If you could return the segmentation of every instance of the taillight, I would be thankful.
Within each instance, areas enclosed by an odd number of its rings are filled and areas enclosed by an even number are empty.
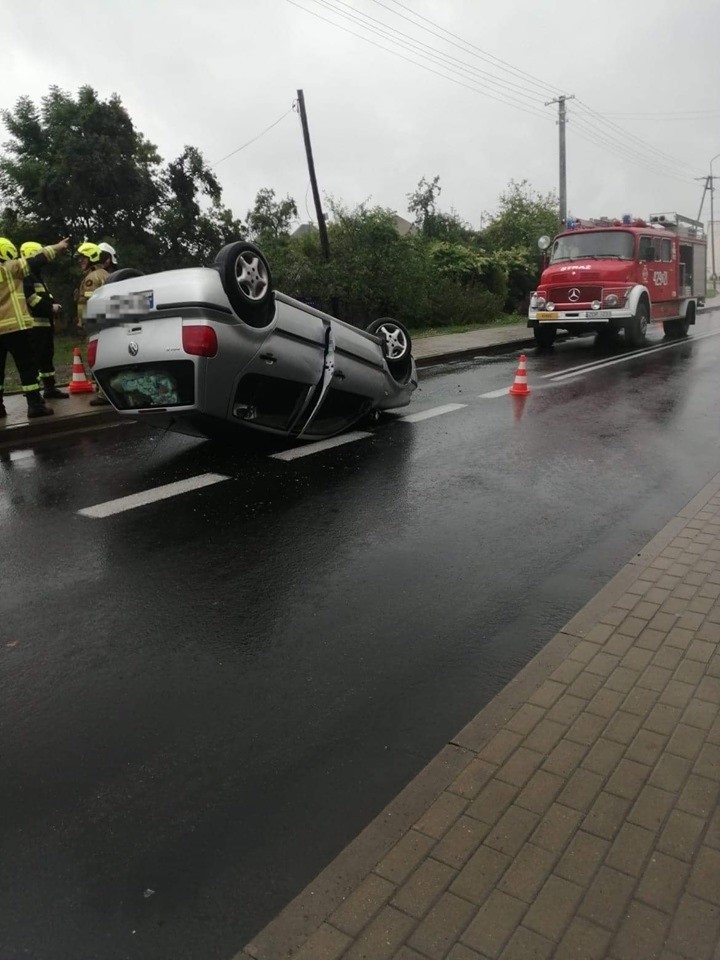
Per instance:
[[[88,342],[87,353],[87,358],[89,367],[93,368],[96,362],[97,355],[98,339],[92,339]]]
[[[212,327],[204,325],[183,325],[182,330],[182,341],[183,349],[187,354],[208,357],[214,357],[217,353],[217,349],[218,345],[216,332]]]

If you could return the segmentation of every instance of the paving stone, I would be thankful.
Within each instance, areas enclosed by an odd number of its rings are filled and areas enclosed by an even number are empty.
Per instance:
[[[581,819],[581,813],[555,802],[542,819],[531,837],[532,842],[552,852],[561,852],[576,829]]]
[[[560,696],[566,691],[566,685],[550,680],[546,680],[528,699],[529,702],[541,707],[547,708],[551,707]]]
[[[704,732],[698,728],[679,723],[671,736],[666,748],[669,753],[689,759],[694,760],[699,754],[705,739]]]
[[[674,671],[683,658],[683,651],[671,646],[665,645],[656,651],[650,665]]]
[[[586,639],[592,643],[601,645],[605,643],[613,633],[613,627],[607,624],[599,623],[590,628],[586,635]],[[637,596],[634,600],[637,601]]]
[[[483,842],[488,846],[510,856],[517,854],[525,841],[538,824],[540,818],[537,814],[514,805],[512,805],[488,834]]]
[[[564,784],[563,778],[552,774],[544,770],[538,770],[515,800],[516,805],[538,814],[543,814],[552,803]]]
[[[668,855],[684,861],[691,861],[700,841],[705,825],[705,820],[677,809],[671,812],[657,844],[657,849]]]
[[[597,645],[584,639],[572,649],[569,655],[569,659],[585,664],[594,658],[598,651]]]
[[[578,831],[570,842],[562,858],[555,868],[555,873],[559,876],[584,887],[588,886],[600,864],[606,855],[610,845],[608,841],[589,833]]]
[[[667,946],[694,960],[711,960],[720,928],[720,907],[685,893],[673,918],[668,937]]]
[[[396,885],[375,874],[371,874],[351,893],[329,918],[331,925],[350,937],[355,937],[390,900],[396,889]]]
[[[670,706],[665,704],[657,704],[651,711],[643,723],[643,727],[658,733],[670,735],[674,732],[677,725],[680,720],[682,712],[679,708]]]
[[[548,720],[568,726],[573,722],[586,707],[586,700],[575,696],[569,693],[562,695],[547,713]]]
[[[690,645],[686,652],[687,659],[708,663],[717,649],[717,643],[699,639],[695,639]]]
[[[476,758],[471,761],[455,779],[448,789],[468,799],[472,799],[476,797],[485,785],[494,775],[497,769],[495,765]]]
[[[658,612],[651,620],[649,624],[652,628],[666,633],[676,626],[677,617],[670,613]]]
[[[674,646],[683,650],[687,648],[695,637],[694,631],[681,628],[677,626],[668,631],[666,641],[670,646]]]
[[[646,785],[628,815],[629,821],[650,830],[656,831],[661,827],[673,805],[674,795],[651,785]]]
[[[665,640],[666,634],[661,631],[648,627],[639,635],[635,643],[639,648],[656,652]]]
[[[709,663],[705,665],[707,676],[714,678],[720,678],[720,655],[715,655]]]
[[[693,685],[681,682],[672,678],[659,696],[658,703],[663,704],[667,704],[673,707],[684,709],[693,695],[695,689]]]
[[[692,611],[688,608],[679,618],[677,622],[677,626],[691,631],[695,631],[702,625],[704,618],[702,614]]]
[[[521,746],[512,755],[509,760],[505,762],[496,775],[499,780],[521,787],[527,782],[544,759],[544,754]]]
[[[720,624],[708,620],[697,630],[697,637],[701,640],[711,641],[714,645],[720,642]]]
[[[696,696],[700,699],[716,703],[720,702],[720,678],[711,677],[705,676],[696,689]]]
[[[594,674],[583,672],[575,679],[568,689],[568,693],[586,700],[590,700],[603,685],[606,679],[601,676]]]
[[[500,956],[500,960],[549,960],[555,948],[555,944],[545,938],[521,925],[513,935]]]
[[[625,753],[626,758],[653,767],[658,760],[669,737],[641,728]]]
[[[558,941],[572,917],[583,894],[583,888],[552,874],[548,879],[524,918],[524,925],[550,940]]]
[[[660,589],[656,587],[652,586],[644,592],[644,596],[646,600],[655,604],[661,604],[670,597],[669,591]]]
[[[720,907],[720,851],[707,847],[702,847],[695,860],[688,885],[688,892],[697,897],[710,901]]]
[[[552,721],[548,719],[543,719],[525,739],[523,745],[529,749],[547,755],[560,740],[567,729],[566,725]]]
[[[344,960],[390,960],[405,942],[416,923],[414,919],[388,905],[381,912],[361,934],[343,957]]]
[[[606,955],[607,946],[611,938],[611,933],[580,917],[576,917],[572,921],[565,934],[554,956],[554,960],[603,960]]]
[[[460,943],[456,943],[447,956],[447,960],[487,960],[487,958],[483,958],[479,953]]]
[[[647,717],[654,705],[658,696],[657,692],[637,687],[630,691],[623,702],[622,707],[623,711],[637,715],[643,718]]]
[[[467,805],[467,799],[444,790],[416,824],[415,828],[421,832],[437,839],[441,838],[463,813]]]
[[[688,865],[659,851],[655,851],[649,861],[636,893],[636,898],[651,906],[670,914],[674,912],[684,888],[690,869]]]
[[[656,832],[627,822],[622,825],[608,854],[606,862],[611,867],[636,877],[640,875],[643,869],[656,838]]]
[[[593,673],[603,677],[608,677],[620,663],[620,657],[601,652],[597,654],[588,664],[586,669],[589,673]]]
[[[499,765],[505,762],[518,746],[522,740],[522,735],[503,728],[489,741],[481,751],[479,755],[480,759]]]
[[[714,721],[713,725],[707,735],[707,742],[714,745],[720,745],[720,718],[719,720]]]
[[[669,753],[664,753],[658,761],[648,780],[649,784],[675,794],[680,791],[687,778],[692,766],[692,761]]]
[[[432,960],[442,960],[452,946],[459,938],[477,911],[476,905],[449,892],[444,894],[424,918],[410,936],[409,945],[419,951],[423,957],[428,957]]]
[[[690,684],[694,687],[700,682],[704,675],[706,665],[698,661],[683,660],[678,665],[673,674],[673,679]]]
[[[375,872],[386,879],[397,884],[403,883],[429,853],[434,844],[434,840],[415,830],[411,830],[405,834],[378,865]]]
[[[296,960],[337,960],[341,957],[348,946],[352,942],[350,938],[327,923],[323,923],[311,936],[295,956]]]
[[[545,710],[532,704],[526,703],[508,720],[505,726],[512,731],[520,734],[526,736],[545,715]],[[566,664],[571,661],[565,661]]]
[[[462,935],[462,942],[486,956],[492,958],[497,958],[516,929],[527,909],[527,904],[500,891],[494,891],[490,896]]]
[[[399,952],[394,955],[393,960],[426,960],[426,957],[406,945],[404,945]]]
[[[623,744],[601,738],[593,746],[582,761],[581,766],[601,776],[606,776],[614,769],[622,756],[625,749]]]
[[[558,802],[563,805],[579,811],[586,811],[591,805],[595,797],[602,787],[603,777],[588,770],[582,768],[575,771],[571,776],[567,784],[558,797]]]
[[[643,619],[632,615],[625,618],[621,624],[617,628],[617,633],[634,638],[638,636],[647,625],[646,620],[650,618]]]
[[[575,721],[566,733],[564,738],[590,747],[596,741],[603,731],[607,723],[606,719],[595,715],[582,713]]]
[[[620,665],[629,669],[642,673],[648,666],[652,660],[653,652],[652,650],[640,648],[636,644],[625,654],[621,661]]]
[[[609,624],[615,627],[624,620],[626,613],[623,609],[613,607],[602,615],[601,619],[601,623]]]
[[[531,903],[551,872],[558,855],[531,843],[526,843],[515,857],[511,865],[503,876],[498,885],[498,889],[518,899]]]
[[[471,802],[465,814],[481,820],[491,825],[495,823],[513,800],[518,791],[517,787],[493,778],[483,789],[477,798]]]
[[[658,692],[663,691],[672,676],[672,670],[657,666],[650,665],[645,670],[638,681],[638,687],[651,689]]]
[[[606,789],[609,793],[630,800],[634,799],[639,793],[652,770],[649,766],[628,759],[622,759],[607,782]]]
[[[586,708],[588,713],[597,715],[606,718],[610,718],[620,707],[624,698],[624,693],[619,691],[614,691],[604,687],[595,695]]]
[[[599,926],[608,928],[611,932],[616,928],[631,897],[635,882],[635,878],[603,865],[599,870],[579,907],[578,912],[581,916]]]
[[[457,869],[461,867],[477,849],[490,829],[490,825],[470,817],[461,817],[450,829],[432,851],[435,858]]]
[[[659,607],[659,603],[650,601],[650,599],[646,596],[644,600],[639,601],[633,608],[633,616],[637,617],[644,620],[650,620],[658,611]]]
[[[711,728],[720,708],[720,704],[714,704],[698,699],[691,699],[687,705],[681,719],[682,723],[689,725],[698,727],[706,731]]]
[[[605,684],[605,689],[614,690],[626,694],[633,688],[637,680],[640,675],[638,671],[631,670],[626,667],[619,666],[609,676]]]
[[[636,715],[622,711],[618,711],[608,723],[604,730],[604,736],[608,739],[615,740],[627,745],[633,740],[639,729],[642,723],[642,719]]]
[[[622,658],[627,652],[637,641],[633,637],[625,635],[621,633],[614,633],[603,647],[603,652]]]
[[[447,865],[431,858],[424,861],[406,882],[399,889],[393,898],[391,904],[406,913],[417,918],[422,918],[445,891],[451,881],[456,875],[456,871]]]
[[[631,804],[630,800],[615,796],[607,792],[602,792],[595,801],[582,825],[584,830],[608,840],[612,840],[619,829]]]
[[[487,895],[495,886],[511,862],[511,858],[495,850],[483,845],[478,850],[471,858],[452,883],[450,888],[451,892],[472,902],[479,905],[486,899]]]
[[[669,918],[661,912],[638,901],[632,901],[611,948],[611,955],[619,960],[654,960],[662,949],[669,923]]]
[[[587,747],[582,744],[563,739],[555,746],[543,765],[543,769],[562,777],[568,777],[579,764],[587,751]]]
[[[718,803],[720,796],[720,783],[698,775],[692,774],[688,779],[677,803],[679,809],[696,816],[708,820]]]
[[[550,679],[561,683],[568,684],[572,683],[575,679],[583,670],[583,665],[577,661],[567,659],[550,675]]]
[[[692,770],[697,774],[713,780],[720,781],[720,746],[706,743],[702,748]]]

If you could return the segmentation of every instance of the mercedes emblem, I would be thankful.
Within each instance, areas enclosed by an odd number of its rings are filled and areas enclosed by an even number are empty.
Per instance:
[[[580,300],[581,294],[579,288],[570,288],[568,295],[568,299],[572,302],[576,302]]]

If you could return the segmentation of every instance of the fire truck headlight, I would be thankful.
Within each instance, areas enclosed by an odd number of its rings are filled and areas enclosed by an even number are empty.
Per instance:
[[[551,312],[554,311],[555,307],[554,303],[549,301],[546,304],[546,306],[547,310]]]
[[[535,295],[535,305],[534,309],[543,309],[546,302],[544,297]]]
[[[618,296],[615,294],[608,294],[605,299],[605,305],[609,308],[613,308],[617,307],[618,303]]]
[[[596,300],[591,303],[591,309],[595,311],[599,310],[601,308],[601,304],[600,301]]]

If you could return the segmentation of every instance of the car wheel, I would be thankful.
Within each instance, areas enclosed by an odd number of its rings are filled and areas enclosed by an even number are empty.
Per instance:
[[[116,271],[115,271],[109,275],[106,284],[143,276],[143,272],[134,268],[122,268]]]
[[[366,328],[368,332],[381,338],[382,352],[392,376],[398,382],[406,382],[411,373],[412,360],[411,356],[412,344],[410,333],[403,324],[390,318],[381,318],[373,321]]]
[[[556,338],[557,332],[557,328],[554,326],[541,325],[536,322],[533,328],[534,337],[536,345],[540,350],[546,350],[552,347]]]
[[[274,311],[274,294],[269,263],[260,250],[253,244],[242,240],[225,245],[216,256],[215,265],[219,272],[224,290],[237,316],[247,324],[256,327],[266,326],[272,319]]]
[[[665,334],[668,338],[680,338],[687,336],[691,322],[693,322],[695,309],[694,304],[689,304],[686,314],[684,318],[663,322],[663,327]]]
[[[649,321],[649,310],[647,300],[641,299],[637,306],[634,316],[625,324],[625,336],[626,342],[630,345],[639,347],[644,344]]]

